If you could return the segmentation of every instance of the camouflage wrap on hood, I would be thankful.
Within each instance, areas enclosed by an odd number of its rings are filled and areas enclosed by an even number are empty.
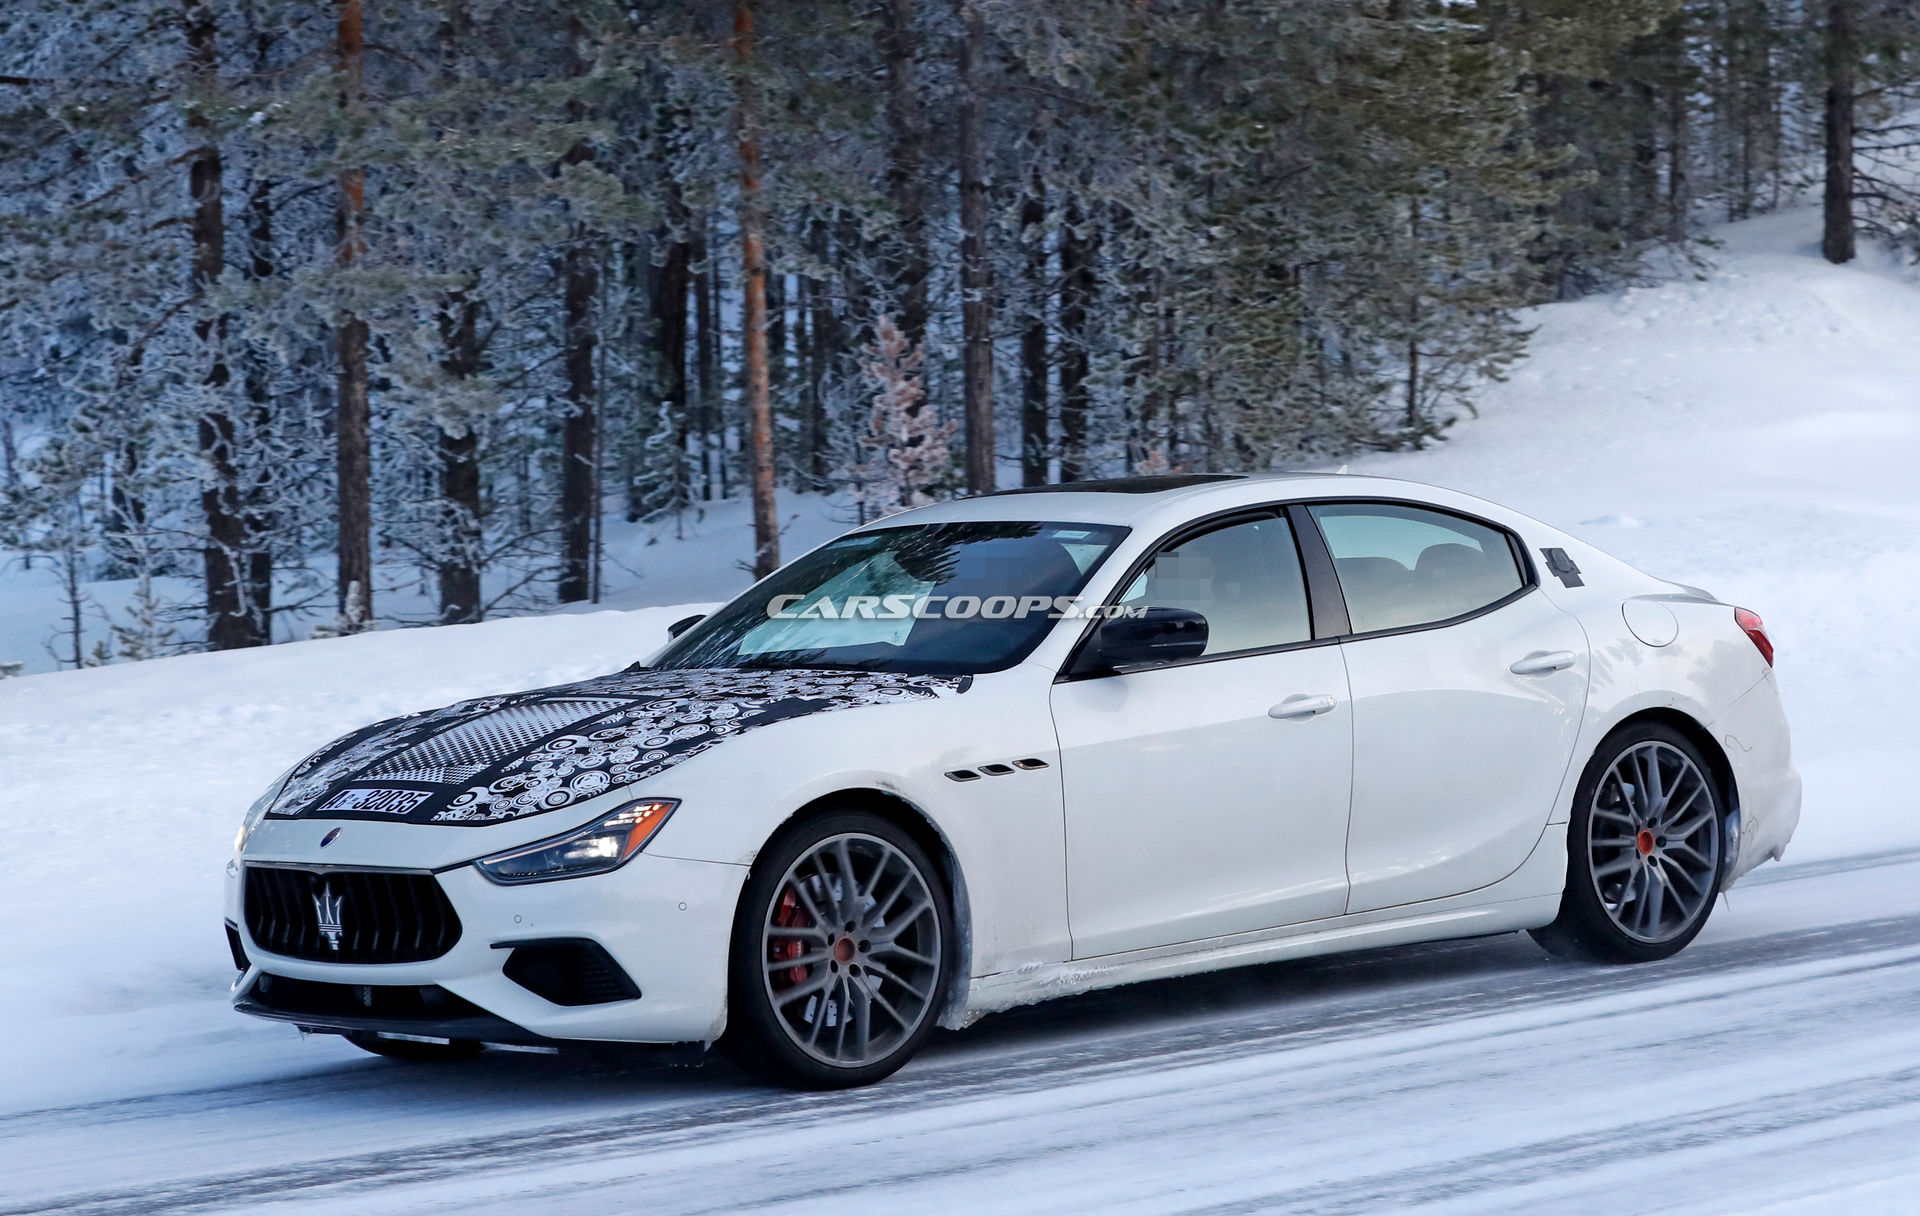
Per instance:
[[[375,724],[324,747],[297,766],[267,812],[269,817],[339,819],[483,826],[568,807],[619,787],[648,779],[735,736],[788,719],[863,706],[931,699],[964,692],[972,678],[810,670],[765,671],[724,669],[658,671],[631,669],[610,676],[535,691],[480,698]]]

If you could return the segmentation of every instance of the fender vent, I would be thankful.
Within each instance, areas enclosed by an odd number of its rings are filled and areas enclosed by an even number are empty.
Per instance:
[[[1029,757],[1007,763],[997,762],[979,765],[977,769],[959,769],[947,771],[944,775],[955,782],[969,782],[978,780],[983,776],[998,776],[1009,775],[1018,770],[1031,771],[1049,768],[1048,762],[1037,758]]]

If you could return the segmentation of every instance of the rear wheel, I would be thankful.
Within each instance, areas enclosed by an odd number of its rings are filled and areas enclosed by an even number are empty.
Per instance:
[[[469,1059],[483,1051],[483,1044],[477,1041],[457,1039],[434,1041],[418,1039],[385,1037],[372,1032],[352,1032],[343,1036],[350,1042],[366,1051],[386,1057],[425,1062],[442,1062]]]
[[[949,983],[948,944],[954,939],[950,903],[942,878],[919,845],[893,823],[867,812],[839,811],[805,821],[770,845],[750,877],[737,913],[730,964],[730,1022],[725,1046],[743,1065],[781,1082],[808,1088],[838,1088],[872,1083],[894,1072],[919,1048],[939,1016]]]
[[[1608,963],[1644,962],[1670,957],[1690,942],[1705,925],[1721,885],[1724,828],[1723,796],[1699,748],[1676,729],[1649,721],[1621,728],[1604,740],[1581,778],[1568,827],[1568,873],[1558,919],[1532,935],[1548,950],[1561,956]]]

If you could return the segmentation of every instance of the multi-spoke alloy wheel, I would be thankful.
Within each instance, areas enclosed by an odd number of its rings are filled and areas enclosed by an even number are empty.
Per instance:
[[[737,923],[733,974],[734,1014],[747,1036],[745,1061],[789,1081],[818,1086],[859,1084],[878,1079],[903,1064],[934,1024],[946,989],[946,944],[952,932],[945,891],[922,850],[900,830],[877,816],[845,812],[807,823],[765,859],[770,863],[750,880]],[[744,974],[742,946],[753,947],[751,974]]]
[[[1697,746],[1678,731],[1659,723],[1639,723],[1616,732],[1603,743],[1582,777],[1568,829],[1568,876],[1558,920],[1533,936],[1553,952],[1597,961],[1634,962],[1668,957],[1683,947],[1703,928],[1721,884],[1724,828],[1720,790]]]
[[[1690,929],[1714,894],[1720,867],[1720,824],[1710,783],[1700,767],[1681,749],[1657,739],[1630,746],[1608,769],[1591,805],[1588,845],[1591,881],[1612,922],[1627,936],[1646,943],[1664,942]]]

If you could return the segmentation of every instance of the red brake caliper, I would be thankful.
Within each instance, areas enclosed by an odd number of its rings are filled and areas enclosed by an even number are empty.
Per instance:
[[[812,926],[812,921],[796,899],[790,886],[783,892],[774,919],[776,927],[806,928]],[[801,938],[777,939],[770,945],[771,961],[782,959],[797,959],[805,953],[805,943]],[[797,985],[806,979],[809,969],[802,964],[787,969],[786,974],[790,984]]]

